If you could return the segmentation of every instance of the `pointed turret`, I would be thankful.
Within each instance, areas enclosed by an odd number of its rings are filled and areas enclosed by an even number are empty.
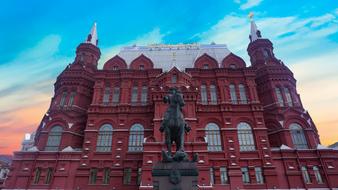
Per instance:
[[[85,42],[86,43],[90,43],[96,46],[98,45],[98,39],[96,25],[97,25],[96,22],[95,22],[92,27],[90,33],[89,33]]]
[[[251,27],[249,36],[250,42],[248,46],[248,54],[249,54],[252,66],[261,66],[265,65],[269,62],[276,59],[274,56],[273,50],[273,46],[270,40],[268,39],[262,38],[260,30],[258,30],[257,26],[254,20],[253,19],[253,13],[250,13],[249,17],[250,19],[250,23]]]
[[[261,34],[259,30],[258,30],[255,22],[252,15],[251,17],[250,15],[251,25],[251,31],[249,36],[250,40],[250,42],[256,41],[257,39],[261,38]]]

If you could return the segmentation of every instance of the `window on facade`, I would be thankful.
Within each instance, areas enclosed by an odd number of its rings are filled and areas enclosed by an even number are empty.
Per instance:
[[[172,75],[171,80],[172,83],[176,83],[177,81],[177,75]]]
[[[255,145],[253,136],[251,127],[250,126],[250,125],[244,122],[240,122],[237,127],[238,133],[238,137],[240,149],[240,151],[251,151],[255,150]]]
[[[64,106],[65,104],[66,99],[67,95],[67,92],[63,92],[60,102],[60,106]]]
[[[243,84],[239,84],[238,87],[239,87],[240,99],[242,101],[239,101],[243,104],[247,104],[247,99],[245,87]]]
[[[222,151],[222,149],[220,133],[219,127],[214,123],[208,123],[206,127],[206,138],[208,145],[208,151]]]
[[[217,104],[217,93],[216,86],[214,85],[210,85],[210,96],[211,104]]]
[[[108,105],[109,103],[110,92],[110,88],[109,87],[105,87],[103,98],[103,103],[104,105]]]
[[[131,168],[124,168],[123,177],[123,183],[124,185],[128,185],[131,184]]]
[[[47,172],[45,179],[45,184],[50,184],[52,178],[53,168],[49,168],[48,167]]]
[[[313,169],[316,180],[318,184],[322,184],[323,182],[322,177],[320,173],[319,168],[317,166],[313,166]]]
[[[255,167],[255,173],[256,179],[256,183],[260,184],[264,183],[262,169],[261,167]]]
[[[39,167],[35,169],[35,173],[33,181],[33,184],[38,184],[40,180],[41,174],[41,167],[40,169]]]
[[[311,180],[309,174],[307,170],[307,167],[306,166],[302,166],[301,168],[302,174],[304,181],[304,182],[308,184],[309,183],[311,183]]]
[[[221,184],[228,184],[229,183],[228,180],[227,170],[226,167],[220,167],[220,174]]]
[[[231,64],[228,66],[232,69],[236,69],[236,65],[235,64]]]
[[[100,127],[98,134],[96,149],[97,152],[109,152],[111,151],[112,141],[113,127],[109,124],[104,124],[104,125]]]
[[[282,106],[280,107],[284,106],[284,103],[280,88],[276,87],[278,88],[275,88],[275,91],[277,99],[279,106]]]
[[[72,106],[74,102],[74,97],[75,99],[76,92],[71,92],[69,102],[68,101],[68,106]]]
[[[48,136],[47,143],[45,149],[47,151],[58,151],[61,140],[63,130],[61,126],[54,126],[50,131]]]
[[[242,179],[243,183],[250,183],[250,180],[249,171],[247,167],[242,167],[241,169],[242,175]]]
[[[113,66],[113,70],[118,70],[118,66]]]
[[[110,178],[110,168],[104,168],[103,175],[103,182],[102,180],[103,184],[109,184]]]
[[[96,184],[97,176],[97,169],[96,168],[92,168],[90,171],[89,182],[91,184]]]
[[[148,94],[148,90],[147,86],[143,86],[142,88],[141,95],[141,101],[144,106],[147,102]]]
[[[290,92],[288,88],[284,88],[284,91],[286,99],[287,102],[285,102],[289,105],[288,106],[292,107],[293,105],[293,104]]]
[[[139,65],[139,70],[144,70],[144,65]]]
[[[120,87],[114,87],[113,95],[113,99],[112,100],[113,104],[118,104],[120,100]]]
[[[210,171],[210,183],[211,185],[215,184],[215,175],[214,170],[211,166]]]
[[[209,67],[209,65],[208,64],[204,64],[203,67],[203,69],[208,69]]]
[[[139,186],[141,183],[142,169],[143,168],[138,168],[137,173],[137,185]]]
[[[128,147],[128,151],[143,151],[144,132],[144,129],[142,125],[138,124],[134,124],[131,128],[130,130],[129,143]]]
[[[207,92],[206,85],[201,85],[201,100],[202,104],[207,104],[207,100],[208,102],[207,97]]]
[[[232,84],[230,86],[229,84],[230,94],[231,101],[233,104],[237,104],[237,98],[235,86],[236,85]]]
[[[305,137],[304,132],[302,128],[299,124],[295,123],[292,123],[290,126],[290,130],[291,136],[294,146],[294,148],[299,149],[307,149],[308,147],[307,142]]]
[[[136,86],[132,87],[131,102],[133,104],[135,104],[138,100],[138,88],[139,87]]]

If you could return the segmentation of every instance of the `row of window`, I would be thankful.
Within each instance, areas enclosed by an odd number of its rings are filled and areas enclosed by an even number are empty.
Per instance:
[[[33,180],[33,184],[39,184],[42,176],[41,174],[43,171],[43,169],[39,167],[35,169],[34,179]],[[54,171],[53,168],[47,168],[46,174],[43,182],[45,184],[50,184],[52,179],[53,171]]]
[[[236,104],[240,103],[243,104],[247,104],[248,102],[245,86],[242,84],[237,85],[237,86],[239,93],[239,101],[238,99],[236,91],[236,85],[230,83],[229,88],[231,103]],[[217,104],[217,89],[215,85],[211,85],[209,86],[210,100],[210,104]],[[208,99],[207,86],[205,85],[201,85],[201,100],[202,104],[208,104]]]
[[[285,87],[283,88],[276,87],[275,90],[277,101],[277,102],[280,107],[287,106],[292,107],[293,105],[293,100],[289,89]],[[284,98],[283,96],[284,93]],[[296,101],[296,96],[295,99]]]
[[[108,105],[111,101],[113,105],[115,104],[118,104],[120,101],[120,87],[115,87],[113,88],[107,87],[104,89],[103,98],[103,103],[104,105]],[[141,98],[139,101],[139,88],[138,86],[134,86],[131,90],[131,101],[132,105],[139,104],[137,103],[145,104],[147,103],[148,93],[148,87],[146,86],[142,86],[141,89]]]
[[[306,166],[302,166],[301,169],[303,178],[305,183],[310,184],[308,183],[312,183],[310,176],[308,172],[308,170]],[[322,184],[323,182],[322,177],[319,170],[318,166],[314,166],[312,167],[313,171],[316,181],[318,184]]]
[[[126,185],[131,185],[132,183],[132,169],[130,168],[124,168],[123,173],[123,184]],[[98,182],[97,178],[99,169],[95,168],[92,168],[90,171],[89,180],[89,184],[97,184]],[[102,180],[102,184],[109,184],[110,182],[110,172],[111,172],[110,168],[104,168],[103,171]],[[137,170],[137,174],[136,185],[140,185],[141,183],[142,168],[138,168]]]
[[[240,122],[237,126],[237,132],[240,151],[255,151],[255,143],[251,127],[248,123]],[[208,123],[205,129],[206,138],[207,146],[208,151],[222,151],[222,144],[221,140],[220,129],[217,124],[213,123]],[[101,152],[110,152],[112,147],[113,127],[109,124],[105,124],[99,129],[96,147],[96,151]],[[132,151],[137,152],[143,151],[144,133],[144,127],[140,124],[134,124],[130,129],[129,139],[128,146],[128,151]],[[302,127],[296,123],[291,123],[290,128],[291,137],[295,148],[300,149],[307,149],[308,147],[306,139]],[[61,140],[62,132],[63,131],[61,126],[54,126],[51,130],[48,137],[47,144],[45,148],[46,151],[58,151]]]
[[[71,92],[70,94],[66,91],[65,90],[62,94],[59,104],[61,107],[66,106],[72,106],[74,103],[74,99],[76,95],[76,92]],[[67,98],[68,97],[69,97],[68,102],[68,103],[66,102]]]

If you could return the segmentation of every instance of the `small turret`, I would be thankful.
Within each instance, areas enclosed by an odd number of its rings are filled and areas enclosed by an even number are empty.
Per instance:
[[[97,47],[98,43],[98,38],[97,34],[96,23],[94,23],[94,24],[84,43],[81,43],[77,48],[76,53],[76,57],[74,63],[75,64],[79,64],[83,66],[85,68],[91,70],[96,70],[97,68],[98,61],[100,57],[101,53],[99,48]]]

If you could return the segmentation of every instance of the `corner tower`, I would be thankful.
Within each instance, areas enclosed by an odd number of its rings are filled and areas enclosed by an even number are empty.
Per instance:
[[[292,72],[289,69],[282,61],[276,58],[273,49],[273,43],[268,39],[263,37],[251,15],[251,29],[249,37],[250,41],[247,50],[250,57],[251,64],[256,72],[256,76],[257,92],[264,109],[264,113],[265,123],[269,131],[269,136],[271,147],[279,147],[283,144],[296,149],[302,149],[315,148],[320,143],[316,127],[307,111],[305,111],[301,102],[299,94],[297,93],[296,82]]]

